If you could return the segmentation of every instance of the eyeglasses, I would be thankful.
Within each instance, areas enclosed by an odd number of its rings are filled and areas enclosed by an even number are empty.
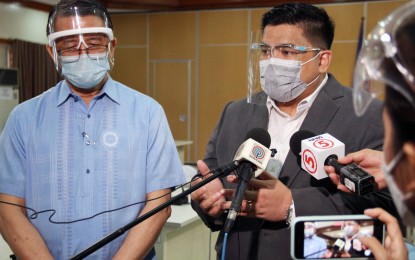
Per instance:
[[[58,50],[57,52],[58,56],[63,62],[68,63],[77,62],[79,59],[82,52],[86,52],[86,53],[89,58],[94,60],[107,58],[108,54],[108,45],[93,45],[83,49],[79,48],[70,48],[62,50]]]
[[[299,46],[292,44],[282,44],[271,46],[264,43],[255,43],[251,45],[251,49],[256,49],[259,51],[260,59],[263,60],[271,58],[277,58],[289,60],[295,60],[301,58],[303,53],[304,55],[306,52],[315,51],[321,51],[321,48],[316,48],[303,46]]]
[[[110,40],[106,34],[102,33],[86,33],[82,34],[69,35],[61,37],[55,39],[55,43],[56,49],[58,56],[62,61],[67,63],[74,62],[78,61],[81,53],[85,51],[90,59],[102,59],[107,57]],[[86,48],[81,49],[82,44]]]

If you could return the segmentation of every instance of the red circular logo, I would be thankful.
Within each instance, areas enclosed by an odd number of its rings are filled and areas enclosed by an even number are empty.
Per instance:
[[[316,173],[317,169],[317,163],[316,159],[314,155],[310,150],[307,149],[303,151],[302,156],[302,160],[305,167],[307,171],[311,174],[312,174]]]
[[[334,146],[334,142],[330,140],[326,139],[320,139],[318,140],[317,140],[313,142],[313,146],[320,149],[326,149],[330,148]]]

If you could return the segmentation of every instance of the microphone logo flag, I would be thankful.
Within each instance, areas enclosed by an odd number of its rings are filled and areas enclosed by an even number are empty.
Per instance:
[[[344,157],[345,146],[343,143],[329,134],[324,134],[307,139],[301,141],[301,153],[302,151],[301,167],[311,174],[317,179],[322,179],[328,177],[327,173],[324,170],[325,160],[330,156],[334,154],[340,157]]]
[[[257,169],[255,171],[255,177],[259,176],[266,168],[272,153],[268,148],[256,141],[250,138],[241,145],[235,155],[234,160],[241,161],[248,161],[255,165]]]

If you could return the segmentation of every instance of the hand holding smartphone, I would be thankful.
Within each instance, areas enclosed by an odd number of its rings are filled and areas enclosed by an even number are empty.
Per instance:
[[[291,227],[291,254],[294,259],[323,259],[327,258],[338,259],[350,258],[357,259],[374,259],[372,252],[362,244],[358,238],[364,236],[374,236],[383,244],[385,232],[384,224],[380,221],[369,217],[365,215],[337,215],[335,216],[305,216],[295,218]]]

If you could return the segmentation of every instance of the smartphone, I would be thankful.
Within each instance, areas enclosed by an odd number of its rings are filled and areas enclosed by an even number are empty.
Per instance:
[[[342,259],[346,258],[353,259],[374,259],[372,252],[361,243],[357,238],[363,236],[372,236],[378,239],[383,246],[385,234],[385,226],[381,221],[369,217],[365,215],[336,215],[334,216],[305,216],[294,218],[291,228],[291,256],[295,259],[323,259],[327,258],[338,259]]]

